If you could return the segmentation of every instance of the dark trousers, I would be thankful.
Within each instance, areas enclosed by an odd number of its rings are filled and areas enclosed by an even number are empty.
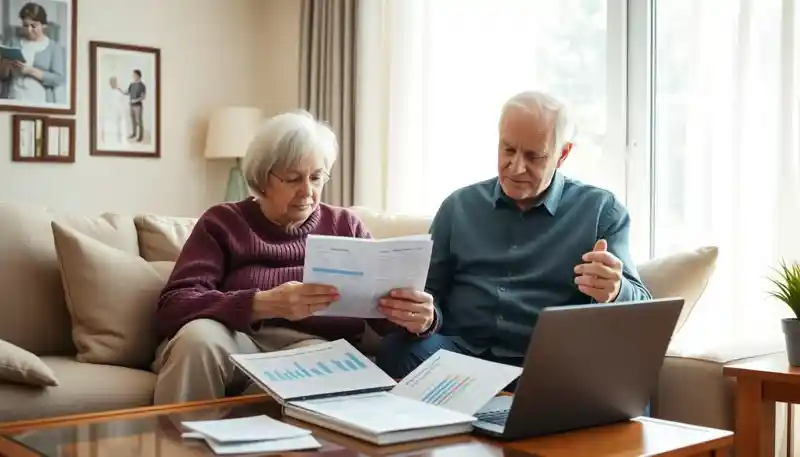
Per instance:
[[[130,104],[131,129],[132,127],[130,138],[137,137],[138,140],[141,141],[143,136],[143,116],[142,112],[143,108],[142,104]]]
[[[452,352],[474,356],[467,349],[462,347],[452,338],[446,335],[436,334],[424,339],[412,338],[401,332],[396,332],[384,337],[376,355],[376,365],[394,379],[402,379],[440,349],[444,349]],[[520,366],[525,362],[523,357],[516,358],[498,357],[488,351],[477,356],[482,359],[509,365]],[[503,389],[508,392],[514,392],[516,388],[516,380]],[[643,415],[650,416],[650,404],[648,404]]]

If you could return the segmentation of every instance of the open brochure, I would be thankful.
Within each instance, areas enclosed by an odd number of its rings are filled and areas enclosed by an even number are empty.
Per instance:
[[[308,235],[306,242],[306,250],[303,277],[303,283],[317,283],[335,286],[340,294],[340,299],[315,315],[366,318],[386,318],[378,309],[378,300],[393,288],[412,288],[416,290],[424,289],[431,257],[432,243],[430,235],[419,235],[395,238],[371,239],[317,235]]]
[[[400,382],[396,382],[345,340],[270,353],[231,355],[232,362],[283,406],[284,413],[288,416],[380,445],[411,441],[471,432],[475,413],[521,374],[522,368],[488,361],[443,350],[437,352]]]

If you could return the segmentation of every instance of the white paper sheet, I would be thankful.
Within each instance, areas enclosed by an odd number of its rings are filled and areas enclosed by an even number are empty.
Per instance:
[[[504,388],[522,373],[522,368],[493,362],[444,350],[439,350],[409,374],[392,389],[392,393],[467,414],[472,415],[477,412]]]
[[[211,449],[218,455],[245,454],[257,454],[277,452],[318,449],[322,445],[311,435],[275,440],[257,441],[228,444],[218,442],[206,437],[200,433],[194,432],[187,432],[180,435],[185,439],[191,439],[204,440]]]
[[[469,415],[424,403],[387,392],[374,393],[292,402],[292,405],[334,418],[350,425],[376,434],[421,428],[452,425],[473,422],[475,418]]]
[[[405,237],[382,239],[367,239],[313,235],[309,235],[306,242],[306,249],[303,282],[325,284],[335,286],[340,294],[340,298],[325,310],[319,311],[316,315],[368,318],[386,318],[377,309],[379,298],[386,295],[393,288],[403,288],[424,289],[432,250],[432,241],[429,235],[418,235]]]
[[[183,426],[191,431],[199,433],[220,443],[226,444],[231,443],[283,439],[310,435],[311,431],[277,420],[265,415],[248,417],[218,420],[198,421],[188,421],[182,422]]]
[[[289,399],[324,394],[352,392],[357,390],[392,387],[396,384],[394,380],[381,370],[370,360],[344,339],[283,351],[255,354],[231,355],[231,359],[252,377],[256,378],[261,385],[265,385],[282,399]]]

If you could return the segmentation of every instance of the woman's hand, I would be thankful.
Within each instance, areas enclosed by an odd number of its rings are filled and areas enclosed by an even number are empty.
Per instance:
[[[17,61],[12,61],[14,67],[18,68],[23,75],[29,76],[41,81],[45,77],[42,71],[34,67],[26,65],[25,63]]]
[[[306,284],[295,281],[290,281],[267,291],[261,291],[255,294],[253,305],[253,320],[273,318],[281,318],[291,320],[298,320],[306,318],[327,307],[334,301],[339,299],[339,294],[335,287],[321,284]]]
[[[379,309],[386,316],[388,320],[406,329],[410,332],[417,334],[425,332],[433,325],[435,313],[433,302],[433,298],[429,293],[406,289],[392,289],[388,296],[384,297],[380,300]]]

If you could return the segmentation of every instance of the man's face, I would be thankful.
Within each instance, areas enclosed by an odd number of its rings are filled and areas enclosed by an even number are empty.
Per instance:
[[[556,168],[562,165],[570,150],[569,144],[560,151],[555,151],[553,134],[554,130],[555,116],[547,113],[529,113],[521,109],[511,108],[504,116],[500,124],[498,152],[498,175],[500,184],[506,195],[517,202],[520,206],[527,207],[534,203],[549,186]]]
[[[135,72],[133,72],[133,79],[134,81],[138,81],[140,80],[140,76]]]

